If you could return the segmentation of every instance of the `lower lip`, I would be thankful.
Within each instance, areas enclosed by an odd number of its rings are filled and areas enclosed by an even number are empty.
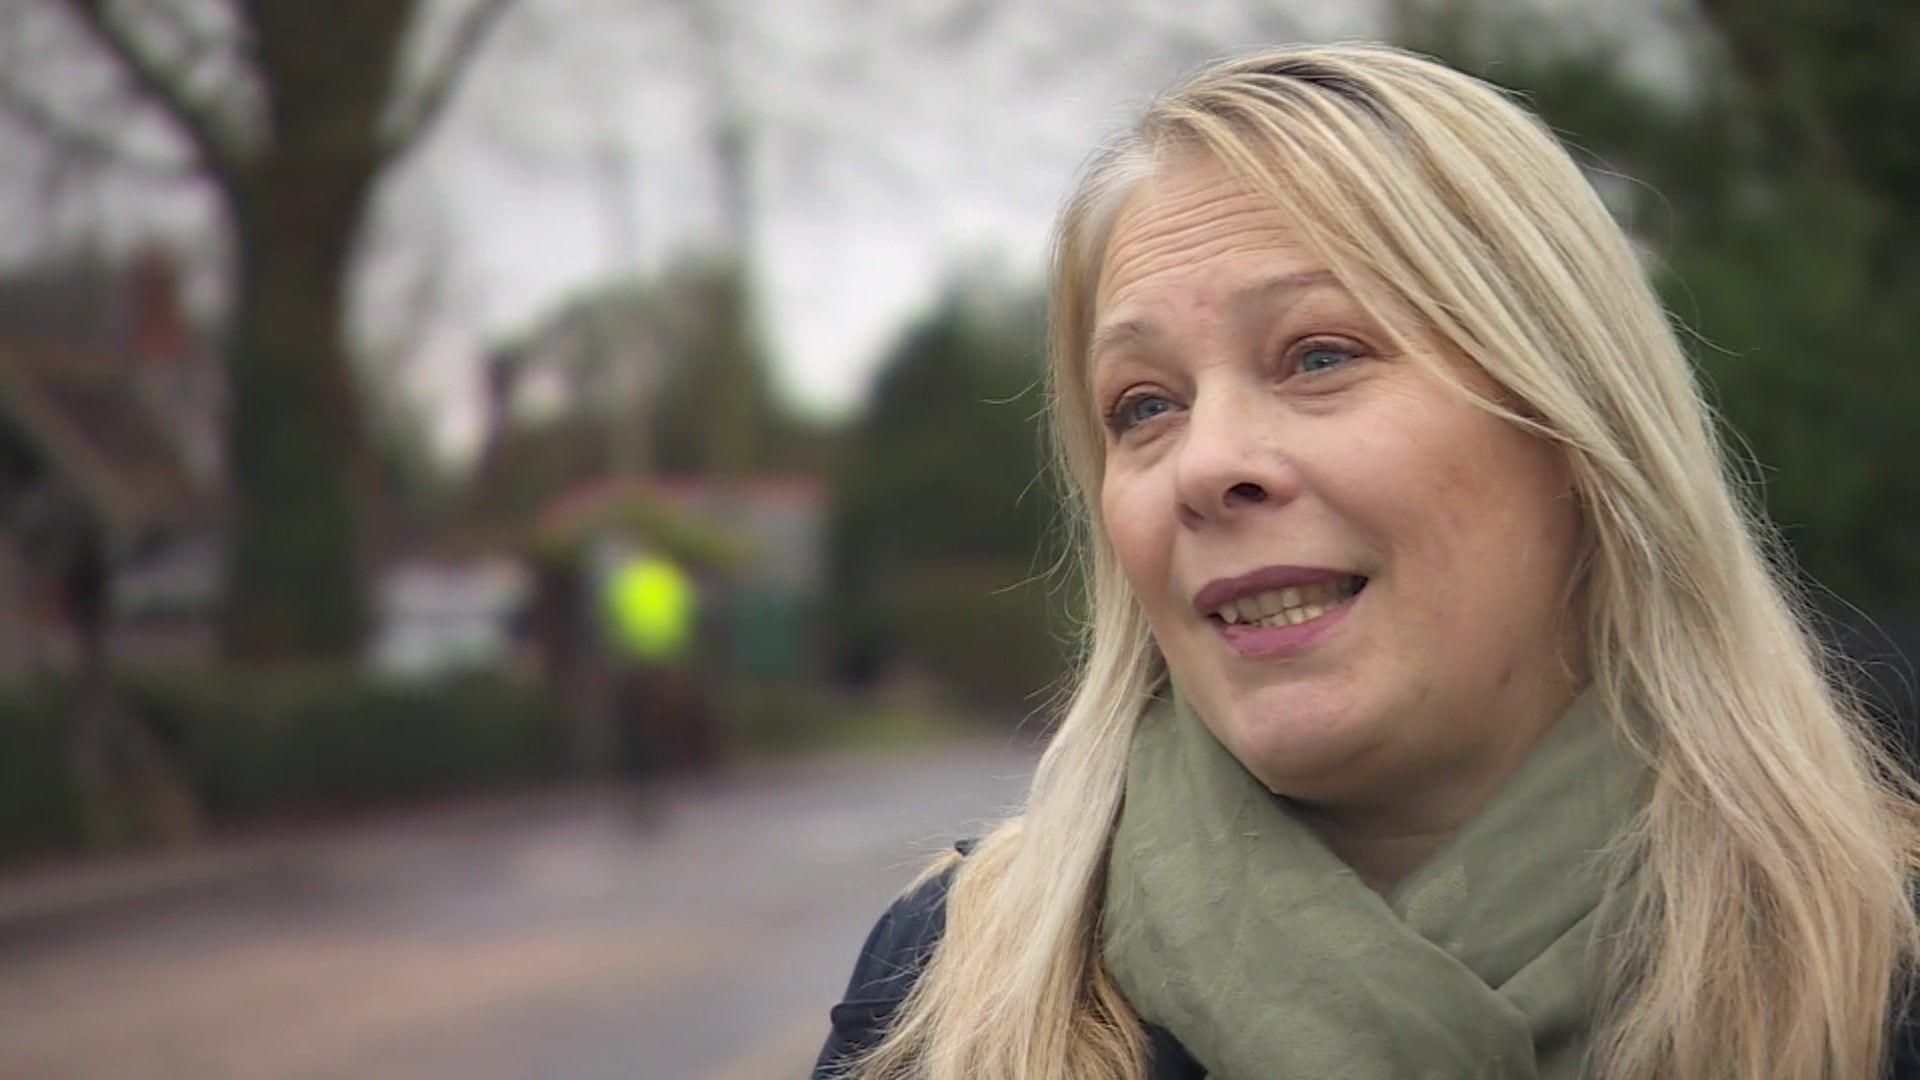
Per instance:
[[[1313,647],[1343,620],[1364,593],[1364,589],[1318,617],[1302,623],[1267,627],[1215,623],[1215,628],[1225,639],[1227,644],[1243,658],[1276,659],[1297,655]]]

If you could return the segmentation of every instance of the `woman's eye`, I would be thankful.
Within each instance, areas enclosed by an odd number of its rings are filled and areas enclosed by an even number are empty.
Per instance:
[[[1108,415],[1108,427],[1117,434],[1123,433],[1135,426],[1153,418],[1173,407],[1172,402],[1156,394],[1138,394],[1124,398],[1115,405]]]
[[[1356,355],[1354,351],[1345,347],[1330,345],[1316,345],[1309,348],[1300,355],[1298,368],[1302,373],[1311,374],[1329,369],[1344,361],[1353,359]]]
[[[1135,423],[1142,422],[1160,414],[1171,407],[1171,403],[1163,398],[1150,396],[1137,399],[1129,403],[1127,411],[1129,419]]]

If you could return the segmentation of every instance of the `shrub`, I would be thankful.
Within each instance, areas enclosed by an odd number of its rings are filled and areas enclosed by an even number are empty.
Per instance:
[[[1063,672],[1066,659],[1062,613],[1045,580],[1029,580],[1023,564],[1009,562],[929,567],[902,574],[882,587],[881,609],[895,660],[907,660],[930,671],[965,701],[1013,713],[1016,719],[1041,706]]]
[[[551,773],[557,765],[558,708],[536,689],[497,674],[483,673],[430,683],[397,684],[375,680],[356,668],[317,667],[252,671],[176,672],[128,676],[120,686],[122,702],[149,724],[172,755],[202,807],[215,822],[231,822],[314,809],[355,806],[472,786],[504,783]],[[80,799],[70,765],[72,726],[68,691],[55,684],[0,689],[0,856],[36,849],[74,846],[82,840]]]
[[[392,683],[373,680],[357,671],[314,668],[221,674],[218,678],[145,679],[129,688],[130,700],[175,748],[206,809],[217,821],[323,804],[354,804],[533,775],[549,770],[555,761],[556,709],[537,691],[495,674],[472,674],[436,682]]]
[[[0,856],[26,850],[72,846],[82,835],[77,795],[70,766],[66,696],[52,683],[38,683],[0,688]]]

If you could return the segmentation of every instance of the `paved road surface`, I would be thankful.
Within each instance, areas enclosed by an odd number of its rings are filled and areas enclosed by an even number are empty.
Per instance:
[[[487,800],[197,858],[207,873],[176,873],[165,887],[68,911],[45,898],[88,895],[70,881],[0,879],[0,1078],[152,1078],[771,1078],[803,1076],[825,1032],[825,1016],[873,919],[926,856],[1016,800],[1033,763],[1029,754],[997,744],[970,743],[758,767],[717,785],[653,791],[587,790]],[[167,865],[147,864],[139,872],[166,882]]]

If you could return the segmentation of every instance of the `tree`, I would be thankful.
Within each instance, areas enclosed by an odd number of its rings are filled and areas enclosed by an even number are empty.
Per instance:
[[[1005,559],[1028,563],[1037,555],[1050,511],[1035,483],[1043,462],[1037,426],[1042,327],[1039,303],[1025,299],[994,302],[963,286],[949,288],[934,309],[908,329],[882,367],[841,486],[844,537],[838,558],[844,583],[887,576],[943,562]]]
[[[58,7],[119,77],[134,100],[163,116],[185,150],[186,167],[215,191],[234,252],[233,304],[224,344],[230,404],[226,446],[236,504],[223,630],[229,654],[248,659],[347,654],[356,649],[367,619],[363,582],[373,482],[359,397],[344,338],[346,279],[379,181],[428,136],[454,96],[464,72],[513,0],[475,0],[447,22],[428,18],[440,6],[421,0],[348,0],[325,4],[288,0],[60,0]],[[168,167],[106,125],[59,108],[53,95],[0,75],[0,111],[70,153],[146,170]],[[418,65],[409,46],[430,22],[447,27],[437,52]]]
[[[668,324],[670,343],[658,401],[651,404],[648,427],[654,434],[653,457],[659,471],[735,479],[755,470],[792,469],[805,463],[794,456],[804,439],[783,411],[769,381],[766,351],[757,333],[749,269],[735,257],[691,261],[673,275],[683,304]]]
[[[1062,669],[1063,616],[1038,577],[1047,566],[1046,533],[1058,510],[1051,490],[1041,479],[1044,460],[1038,426],[1043,324],[1038,297],[1005,297],[963,285],[949,289],[932,311],[907,330],[882,368],[869,406],[836,477],[832,546],[833,599],[844,672],[865,678],[900,657],[921,663],[976,700],[1000,707],[1021,707]]]
[[[1728,440],[1756,460],[1767,506],[1805,572],[1840,595],[1883,612],[1920,610],[1920,474],[1909,465],[1920,458],[1920,370],[1908,360],[1920,318],[1920,157],[1910,136],[1920,119],[1920,19],[1909,9],[1859,0],[1813,5],[1783,0],[1704,1],[1671,17],[1694,58],[1686,86],[1663,93],[1625,74],[1634,41],[1549,34],[1508,11],[1400,0],[1398,38],[1519,91],[1597,173],[1625,174],[1635,181],[1615,187],[1615,211],[1656,256],[1653,277],[1669,307],[1692,332],[1686,338],[1726,423]]]
[[[659,278],[619,280],[580,295],[543,319],[532,331],[495,351],[489,437],[469,484],[469,512],[495,528],[516,529],[552,495],[580,481],[609,476],[699,476],[724,483],[759,471],[802,472],[822,468],[832,452],[833,433],[808,425],[790,413],[772,387],[766,350],[754,323],[746,265],[728,256],[694,255],[676,261]],[[540,376],[563,388],[553,414],[532,422],[515,419],[512,406],[519,384]]]
[[[1746,138],[1740,159],[1764,195],[1734,204],[1731,226],[1693,264],[1701,278],[1731,294],[1711,297],[1731,342],[1772,353],[1758,368],[1772,399],[1738,402],[1782,468],[1768,493],[1787,521],[1807,527],[1796,540],[1811,570],[1845,594],[1878,607],[1920,611],[1920,444],[1912,413],[1920,407],[1920,368],[1912,363],[1912,344],[1920,332],[1920,158],[1912,137],[1920,122],[1920,14],[1910,6],[1850,0],[1814,5],[1773,0],[1744,4],[1705,0],[1700,5],[1730,109],[1737,111]]]

